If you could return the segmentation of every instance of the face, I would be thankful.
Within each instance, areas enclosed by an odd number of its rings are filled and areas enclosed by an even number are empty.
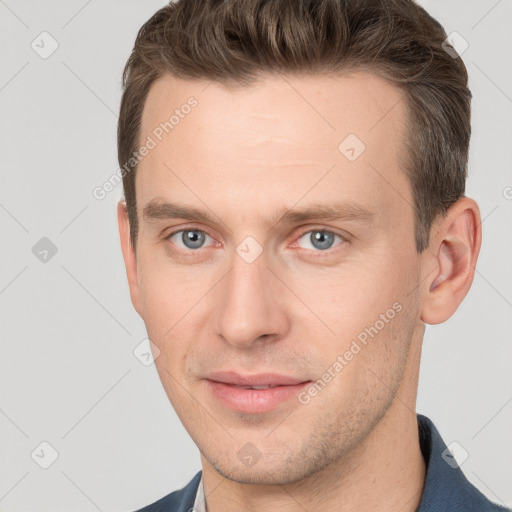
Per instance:
[[[419,342],[421,264],[415,247],[412,193],[400,161],[404,154],[406,108],[401,92],[388,82],[365,72],[336,76],[270,77],[249,88],[232,89],[206,82],[184,81],[166,75],[153,84],[145,104],[140,141],[151,147],[138,166],[136,181],[139,227],[135,262],[127,263],[133,304],[145,322],[150,340],[155,345],[156,367],[166,392],[179,417],[202,454],[203,462],[234,481],[250,483],[288,483],[307,477],[352,454],[386,413],[390,414],[397,389],[416,392],[408,371],[410,347]],[[272,384],[270,389],[246,389]]]

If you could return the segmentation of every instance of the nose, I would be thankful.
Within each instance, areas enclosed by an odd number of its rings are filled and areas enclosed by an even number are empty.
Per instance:
[[[248,348],[256,344],[267,343],[286,336],[290,325],[285,305],[285,296],[283,285],[273,272],[267,268],[267,261],[264,252],[255,261],[249,263],[235,253],[233,257],[232,269],[225,277],[222,282],[215,307],[215,324],[218,334],[230,344],[239,348]]]

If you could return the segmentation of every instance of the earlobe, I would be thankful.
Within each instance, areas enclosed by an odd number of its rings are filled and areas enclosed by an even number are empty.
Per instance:
[[[130,233],[130,225],[125,202],[122,200],[118,202],[117,211],[117,215],[121,246],[128,282],[132,304],[137,312],[142,316],[142,311],[140,303],[138,276],[136,257],[134,248],[131,242]]]
[[[425,272],[429,276],[425,281],[424,297],[421,318],[425,323],[432,324],[442,323],[453,315],[471,287],[481,243],[481,223],[479,209],[475,201],[469,198],[463,197],[451,206],[446,216],[440,223],[430,241],[429,248],[426,253],[423,265]]]

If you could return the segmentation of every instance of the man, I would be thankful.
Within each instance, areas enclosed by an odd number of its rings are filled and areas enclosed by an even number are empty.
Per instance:
[[[481,242],[480,212],[476,202],[464,195],[470,128],[470,95],[464,63],[444,49],[446,34],[439,24],[411,0],[253,0],[181,0],[161,9],[141,28],[125,70],[118,139],[126,200],[117,206],[121,241],[133,305],[145,322],[160,379],[175,411],[201,452],[202,469],[187,486],[140,510],[147,511],[422,511],[501,511],[472,486],[453,461],[433,423],[414,412],[424,325],[444,322],[455,312],[471,286]]]

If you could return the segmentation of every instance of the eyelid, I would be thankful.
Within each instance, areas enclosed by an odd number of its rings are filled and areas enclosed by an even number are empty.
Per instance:
[[[165,239],[169,239],[176,234],[183,231],[194,231],[201,232],[209,236],[211,236],[204,230],[199,228],[188,226],[186,226],[179,229],[173,230],[168,234],[163,237]]]

